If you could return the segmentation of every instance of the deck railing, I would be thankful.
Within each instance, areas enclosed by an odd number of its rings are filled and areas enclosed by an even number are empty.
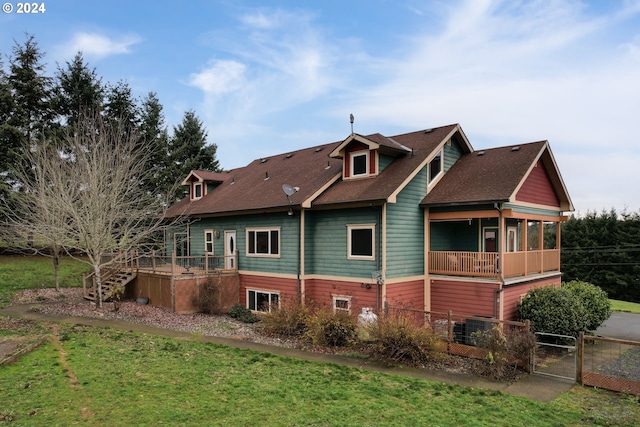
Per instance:
[[[200,256],[177,256],[174,254],[168,256],[158,253],[141,254],[138,258],[138,269],[156,273],[173,274],[206,274],[218,270],[237,270],[237,254],[225,256],[216,256],[207,254]],[[229,266],[234,266],[231,268],[226,268]]]
[[[524,276],[552,271],[560,271],[560,251],[556,249],[544,250],[505,253],[503,262],[499,263],[499,254],[494,252],[441,251],[430,251],[429,256],[429,272],[433,274],[479,277],[498,277],[500,267],[504,277]]]
[[[126,253],[108,254],[103,258],[104,262],[111,262],[110,268],[117,270],[141,270],[164,274],[207,274],[210,272],[218,270],[237,270],[237,251],[234,255],[224,256],[216,256],[207,254],[200,256],[177,256],[174,254],[168,256],[160,251],[151,251],[147,252],[135,251],[131,251]]]

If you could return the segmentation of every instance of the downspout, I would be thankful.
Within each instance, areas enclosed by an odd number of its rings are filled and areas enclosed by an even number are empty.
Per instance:
[[[302,270],[302,234],[303,220],[304,210],[305,209],[301,208],[298,224],[298,244],[297,277],[297,286],[298,300],[302,305],[303,301],[302,296],[303,294],[301,278]]]
[[[498,301],[501,301],[503,290],[504,292],[505,280],[503,274],[503,267],[502,269],[504,254],[503,229],[503,213],[501,204],[497,203],[494,203],[494,208],[498,211],[499,215],[498,232],[498,255],[497,270],[500,283],[500,288],[495,290],[494,301],[494,318],[499,318],[499,308]],[[502,253],[502,257],[498,256]]]
[[[384,281],[383,276],[383,266],[382,253],[383,247],[382,243],[383,235],[383,224],[382,226],[384,203],[380,208],[378,214],[378,225],[379,223],[378,232],[379,236],[378,237],[377,251],[378,255],[377,257],[378,267],[378,271],[380,272],[380,276],[376,281],[376,308],[379,314],[382,312],[381,302],[382,296],[382,288]]]

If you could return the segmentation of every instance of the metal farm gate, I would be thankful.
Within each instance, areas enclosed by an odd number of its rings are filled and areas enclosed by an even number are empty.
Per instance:
[[[533,354],[533,373],[536,374],[549,376],[576,381],[577,367],[577,353],[576,338],[572,336],[546,333],[536,332],[537,341]]]

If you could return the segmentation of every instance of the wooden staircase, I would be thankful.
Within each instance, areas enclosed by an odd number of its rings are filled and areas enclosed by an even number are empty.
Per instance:
[[[136,278],[136,271],[119,270],[115,269],[103,272],[101,291],[102,295],[102,302],[106,302],[112,299],[115,289],[124,289],[125,286]],[[98,301],[98,292],[94,272],[84,279],[84,298],[93,301]]]

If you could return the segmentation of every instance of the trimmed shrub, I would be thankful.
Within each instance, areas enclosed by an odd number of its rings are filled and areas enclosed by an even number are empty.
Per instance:
[[[564,335],[577,336],[579,332],[585,330],[587,322],[587,313],[579,298],[569,288],[548,286],[530,290],[520,304],[518,311],[521,320],[530,320],[532,329],[537,332],[541,332]]]
[[[238,304],[232,306],[228,314],[231,317],[242,322],[247,323],[254,323],[258,322],[259,318],[249,309],[242,305]]]
[[[375,358],[390,360],[412,366],[424,366],[427,361],[436,357],[441,339],[429,326],[416,323],[414,319],[401,313],[380,316],[376,322],[369,326],[369,334],[373,342],[370,348],[370,355]]]
[[[312,344],[317,346],[340,347],[348,346],[354,344],[357,340],[357,323],[354,317],[345,311],[338,311],[334,313],[332,308],[319,308],[310,313],[307,319],[306,328],[303,338]]]
[[[294,300],[288,299],[280,299],[278,307],[271,307],[271,312],[263,315],[261,324],[263,332],[268,334],[288,336],[301,336],[305,331],[309,309],[305,306]]]
[[[611,308],[611,304],[605,291],[599,287],[590,283],[581,281],[575,280],[563,283],[561,287],[569,289],[579,299],[586,311],[586,330],[593,331],[599,327],[610,317],[612,312]]]

